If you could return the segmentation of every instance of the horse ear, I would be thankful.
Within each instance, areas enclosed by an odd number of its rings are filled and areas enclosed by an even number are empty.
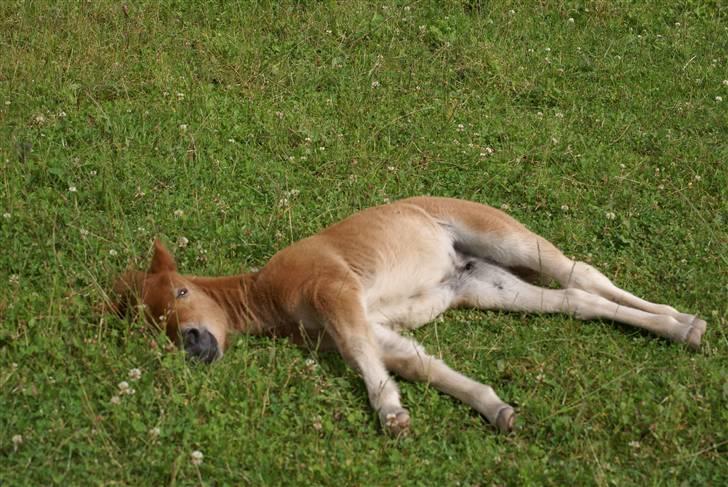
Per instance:
[[[114,299],[108,306],[110,310],[120,316],[126,315],[131,307],[139,304],[139,300],[144,291],[144,283],[147,277],[147,273],[139,271],[127,271],[116,280],[113,287]]]
[[[148,272],[151,274],[162,272],[176,272],[177,267],[173,256],[159,240],[155,240],[154,245],[154,254],[152,258],[151,264]]]

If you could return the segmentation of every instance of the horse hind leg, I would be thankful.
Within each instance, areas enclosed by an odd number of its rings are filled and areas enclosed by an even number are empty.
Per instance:
[[[502,267],[515,270],[519,274],[524,275],[528,281],[535,282],[533,277],[540,276],[542,281],[555,280],[564,288],[574,288],[600,297],[623,306],[653,314],[668,317],[682,324],[687,330],[683,341],[693,348],[699,347],[707,325],[705,321],[692,314],[683,313],[668,305],[655,303],[642,299],[614,285],[611,280],[591,265],[570,259],[549,241],[530,231],[518,222],[506,215],[499,215],[500,225],[495,229],[490,229],[485,223],[478,224],[477,212],[469,215],[468,220],[455,221],[452,225],[456,246],[461,252],[492,261]],[[482,212],[483,223],[493,213],[493,208]]]
[[[699,346],[699,338],[702,334],[694,324],[687,324],[668,314],[655,313],[617,303],[595,293],[575,287],[563,289],[551,289],[535,286],[521,280],[506,270],[494,264],[476,260],[462,280],[457,293],[456,304],[487,309],[543,313],[565,313],[584,320],[595,319],[606,319],[620,322],[644,329],[678,342],[684,342],[694,348]]]

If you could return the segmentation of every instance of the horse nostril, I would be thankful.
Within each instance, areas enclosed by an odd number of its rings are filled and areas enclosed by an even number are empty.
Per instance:
[[[194,346],[198,344],[200,340],[200,333],[199,329],[195,328],[188,328],[183,331],[183,336],[184,342],[186,346]]]
[[[190,327],[182,330],[182,339],[184,348],[190,357],[200,360],[206,363],[210,363],[220,355],[220,351],[217,340],[214,335],[205,328]]]

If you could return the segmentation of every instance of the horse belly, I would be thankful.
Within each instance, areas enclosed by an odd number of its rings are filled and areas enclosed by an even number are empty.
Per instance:
[[[399,296],[395,299],[385,300],[378,302],[368,310],[368,316],[373,322],[396,330],[417,328],[431,321],[449,308],[454,298],[454,290],[445,284],[419,292],[409,296]]]
[[[418,245],[410,246],[410,250],[400,253],[396,261],[391,262],[387,272],[380,272],[365,292],[365,298],[368,317],[373,322],[397,329],[418,327],[430,321],[449,308],[455,296],[452,277],[456,275],[456,258],[452,245],[447,236],[441,233],[431,239],[420,241]]]

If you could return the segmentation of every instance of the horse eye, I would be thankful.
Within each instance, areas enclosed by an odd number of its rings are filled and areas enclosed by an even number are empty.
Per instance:
[[[187,288],[181,288],[177,290],[176,299],[177,297],[177,299],[185,297],[188,293],[189,292]]]

